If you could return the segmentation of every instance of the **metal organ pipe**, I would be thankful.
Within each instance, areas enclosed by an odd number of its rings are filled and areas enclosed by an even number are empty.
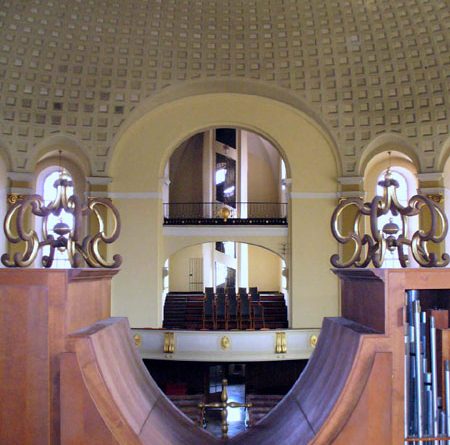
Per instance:
[[[415,442],[420,444],[431,443],[435,445],[450,445],[450,440],[446,439],[450,433],[450,360],[446,360],[442,365],[445,370],[444,375],[445,384],[442,389],[441,398],[438,392],[438,371],[436,337],[436,322],[434,316],[430,316],[428,327],[426,313],[421,311],[418,290],[409,290],[406,295],[405,357],[404,365],[405,369],[405,382],[404,386],[405,402],[405,443],[408,443],[408,439],[416,439]],[[427,335],[430,340],[427,344]]]
[[[420,303],[417,299],[413,303],[414,322],[415,346],[415,364],[416,368],[415,391],[415,409],[417,421],[417,428],[416,433],[419,438],[423,438],[423,367],[421,337],[421,326]]]

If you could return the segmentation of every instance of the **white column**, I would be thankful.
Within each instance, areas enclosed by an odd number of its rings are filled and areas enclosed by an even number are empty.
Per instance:
[[[204,133],[203,146],[203,182],[202,180],[203,188],[203,202],[208,203],[212,203],[214,200],[214,195],[213,193],[215,185],[214,174],[215,169],[214,166],[214,161],[213,144],[214,130],[209,130]],[[204,209],[204,217],[209,218],[212,216],[211,211],[212,210],[210,205],[206,205]]]
[[[237,243],[237,281],[238,287],[243,287],[248,288],[248,244],[244,243]]]
[[[244,130],[238,130],[238,166],[237,173],[238,171],[237,186],[237,199],[242,203],[248,203],[248,132]],[[248,214],[248,210],[246,205],[240,205],[240,212],[238,216],[241,218],[247,218]]]
[[[202,245],[203,255],[203,277],[204,287],[213,287],[214,283],[214,257],[213,253],[214,243],[205,243]]]

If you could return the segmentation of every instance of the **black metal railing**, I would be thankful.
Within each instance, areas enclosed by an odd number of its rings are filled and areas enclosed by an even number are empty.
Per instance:
[[[288,207],[287,203],[271,202],[234,202],[230,203],[214,202],[185,202],[181,203],[163,203],[164,224],[189,224],[193,223],[200,224],[279,224],[283,225],[287,224],[287,211]]]

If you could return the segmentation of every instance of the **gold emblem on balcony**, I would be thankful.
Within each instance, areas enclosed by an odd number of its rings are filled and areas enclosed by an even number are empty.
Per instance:
[[[231,212],[230,208],[224,206],[220,208],[218,212],[218,216],[224,220],[226,222],[229,217],[231,216]]]
[[[142,338],[139,334],[135,334],[133,337],[134,342],[136,346],[136,347],[140,347],[142,344]]]
[[[231,345],[231,341],[229,337],[227,336],[223,336],[221,339],[220,344],[222,349],[225,350],[229,349]]]
[[[164,335],[164,344],[163,349],[164,353],[174,353],[175,351],[175,333],[173,332],[166,332]]]
[[[279,354],[280,353],[286,353],[287,351],[287,340],[286,333],[284,332],[276,332],[275,352],[275,353]]]

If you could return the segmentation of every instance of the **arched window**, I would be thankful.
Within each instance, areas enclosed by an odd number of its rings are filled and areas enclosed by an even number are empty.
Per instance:
[[[38,190],[43,198],[46,206],[55,199],[57,191],[54,185],[57,180],[61,177],[70,181],[72,181],[72,176],[67,170],[56,166],[52,166],[43,170],[39,176],[38,181]],[[73,226],[73,216],[63,210],[58,216],[51,214],[47,220],[47,226],[48,234],[57,237],[53,230],[53,228],[57,223],[62,222],[68,225],[72,230]],[[56,249],[52,268],[70,268],[71,266],[67,256],[67,252]],[[73,186],[67,187],[69,197],[74,194]],[[43,255],[49,255],[49,248],[47,245],[42,252]]]
[[[409,198],[415,194],[417,190],[417,182],[415,176],[411,171],[404,167],[396,166],[392,166],[390,169],[392,176],[392,178],[398,182],[399,186],[396,190],[396,194],[400,205],[407,206]],[[399,260],[397,248],[396,250],[386,252],[383,267],[388,268],[396,268],[401,267]],[[400,215],[394,215],[390,213],[381,216],[378,221],[378,227],[381,229],[386,223],[393,222],[397,224],[400,228],[402,224]],[[418,227],[418,217],[408,218],[407,236],[410,237],[412,233],[416,231]],[[376,195],[383,196],[383,187],[377,184],[384,179],[387,169],[385,169],[378,175],[376,189]],[[405,251],[405,255],[409,252]]]

